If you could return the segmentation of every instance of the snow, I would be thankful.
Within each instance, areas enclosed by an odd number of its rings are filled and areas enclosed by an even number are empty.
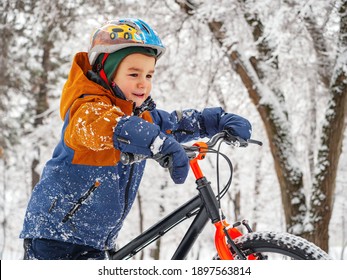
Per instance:
[[[227,147],[223,148],[233,161],[235,169],[233,185],[223,203],[231,221],[248,218],[251,223],[256,222],[256,230],[285,231],[285,225],[280,192],[269,145],[274,139],[268,139],[264,126],[256,108],[250,100],[243,84],[226,57],[226,48],[221,48],[213,37],[206,23],[210,20],[223,21],[226,32],[225,45],[230,45],[241,54],[241,61],[255,82],[253,88],[261,93],[260,105],[270,104],[279,124],[290,137],[288,142],[283,144],[286,159],[292,173],[287,175],[296,181],[302,176],[305,183],[304,193],[308,202],[315,175],[328,166],[328,162],[317,162],[318,150],[327,151],[326,147],[318,146],[325,115],[334,113],[331,109],[326,113],[329,104],[329,93],[320,80],[321,62],[314,51],[311,38],[304,22],[304,16],[313,16],[317,21],[327,44],[327,63],[323,69],[331,72],[332,82],[341,73],[346,71],[347,50],[338,45],[339,19],[336,10],[335,1],[291,1],[292,6],[281,0],[247,1],[245,7],[237,1],[218,0],[214,1],[197,1],[202,4],[193,17],[187,17],[173,1],[166,1],[164,6],[158,1],[140,1],[132,0],[107,9],[102,8],[103,14],[97,11],[98,4],[93,1],[66,5],[64,0],[57,3],[63,4],[79,17],[76,21],[65,20],[49,31],[54,43],[51,60],[55,68],[49,72],[49,110],[44,116],[44,123],[35,129],[35,101],[43,51],[42,44],[43,33],[53,18],[58,16],[58,4],[51,10],[51,2],[37,1],[33,12],[25,1],[23,10],[18,10],[15,2],[8,1],[11,8],[7,14],[7,22],[0,26],[1,31],[9,27],[16,39],[7,38],[10,44],[10,57],[0,56],[1,64],[9,74],[5,80],[10,82],[4,86],[1,79],[0,125],[1,129],[0,147],[6,147],[5,155],[0,157],[0,253],[0,259],[20,259],[23,253],[22,242],[18,237],[23,220],[25,208],[31,192],[32,163],[34,158],[39,161],[35,171],[40,174],[46,161],[50,158],[54,147],[59,140],[62,123],[59,114],[59,98],[75,52],[86,50],[91,30],[99,23],[111,18],[124,15],[140,17],[154,25],[167,47],[167,53],[158,61],[152,92],[158,108],[170,111],[179,109],[221,106],[227,111],[242,115],[249,119],[253,125],[253,138],[262,140],[265,146],[240,149]],[[143,215],[143,227],[147,227],[196,194],[194,179],[191,174],[184,186],[173,185],[167,170],[161,168],[153,161],[149,161],[140,191],[142,210],[136,202],[119,237],[119,245],[123,244],[140,232],[140,210]],[[335,201],[330,228],[330,256],[347,259],[345,247],[347,236],[346,210],[347,206],[346,151],[346,133],[337,176]],[[266,40],[273,51],[273,57],[261,65],[267,77],[261,80],[249,61],[251,56],[258,57],[257,48],[253,41],[252,32],[244,17],[244,10],[256,13],[264,25],[264,35],[257,41]],[[204,233],[192,250],[190,257],[208,259],[213,255],[213,229],[208,225]],[[186,228],[186,223],[163,237],[161,257],[167,260]],[[203,169],[210,180],[215,183],[215,159],[212,155],[202,163]],[[291,230],[296,233],[312,229],[312,221],[307,217],[304,224],[297,224]],[[164,139],[157,138],[153,146],[153,153],[159,151]],[[326,195],[320,193],[314,203],[321,204]],[[221,168],[222,182],[228,175],[228,170]],[[270,64],[278,59],[278,70],[272,69]],[[284,98],[280,100],[273,89],[279,89]],[[293,195],[292,204],[300,203],[298,197]],[[146,250],[145,257],[151,259],[150,250]],[[102,116],[105,122],[111,122],[108,116]],[[103,135],[99,141],[108,141]],[[310,163],[315,166],[312,171]]]
[[[160,136],[157,136],[153,142],[151,146],[151,150],[154,156],[155,155],[157,154],[160,153],[162,147],[164,142],[167,138],[165,137],[161,138]]]

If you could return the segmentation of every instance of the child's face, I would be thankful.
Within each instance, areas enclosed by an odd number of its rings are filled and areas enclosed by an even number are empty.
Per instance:
[[[124,59],[120,64],[116,72],[115,78],[113,80],[116,84],[122,91],[127,99],[135,102],[137,107],[140,106],[149,95],[152,87],[152,78],[154,74],[155,62],[155,58],[141,54],[135,53],[136,54],[131,54],[124,58]]]

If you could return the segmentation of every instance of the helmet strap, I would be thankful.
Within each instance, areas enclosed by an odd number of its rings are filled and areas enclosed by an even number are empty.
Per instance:
[[[103,59],[102,59],[101,63],[101,67],[98,72],[99,72],[99,76],[105,81],[108,86],[109,84],[109,82],[106,74],[104,70],[104,66],[105,62],[109,55],[109,53],[104,53]]]

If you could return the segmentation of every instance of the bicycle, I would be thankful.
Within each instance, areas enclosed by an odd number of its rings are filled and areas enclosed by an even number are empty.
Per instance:
[[[214,240],[217,253],[213,259],[232,260],[265,260],[275,256],[286,257],[297,260],[323,260],[330,259],[329,255],[315,245],[300,237],[288,233],[268,232],[253,232],[247,221],[236,222],[231,226],[226,220],[221,208],[221,200],[231,186],[233,171],[231,160],[224,154],[220,152],[220,146],[223,142],[234,146],[245,147],[249,144],[263,145],[260,141],[250,139],[246,142],[224,131],[215,135],[208,142],[197,142],[190,146],[183,146],[190,160],[190,166],[195,176],[197,188],[199,194],[185,203],[121,248],[110,255],[111,260],[129,259],[172,229],[185,220],[194,217],[192,222],[173,255],[171,260],[185,260],[195,241],[210,220],[216,229]],[[213,191],[211,184],[204,175],[199,165],[199,161],[204,159],[208,153],[217,153],[217,196]],[[220,154],[226,161],[230,169],[230,177],[221,191],[219,185],[219,158]],[[124,165],[145,159],[144,156],[122,153],[120,158]],[[164,167],[170,168],[170,157],[163,158],[159,157],[155,159]],[[248,233],[243,234],[237,227],[244,226]],[[218,150],[213,149],[219,142]]]

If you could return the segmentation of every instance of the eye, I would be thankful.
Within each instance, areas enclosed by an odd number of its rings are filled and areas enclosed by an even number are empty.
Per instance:
[[[148,79],[152,79],[153,77],[153,75],[152,74],[149,74],[145,77]]]
[[[138,77],[138,74],[136,73],[131,73],[133,74],[129,74],[129,76],[134,77]]]

